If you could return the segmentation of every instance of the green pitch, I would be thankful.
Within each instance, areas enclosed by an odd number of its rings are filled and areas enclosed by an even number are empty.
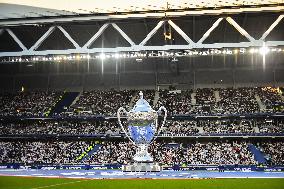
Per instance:
[[[145,189],[193,189],[197,188],[204,189],[259,189],[284,189],[284,179],[117,179],[119,180],[114,179],[96,180],[98,179],[90,180],[79,179],[47,178],[23,177],[16,177],[0,176],[0,188],[3,189],[101,189]]]

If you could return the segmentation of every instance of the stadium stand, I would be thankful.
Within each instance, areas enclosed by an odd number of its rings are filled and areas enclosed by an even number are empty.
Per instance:
[[[167,121],[165,126],[162,129],[160,135],[163,136],[182,136],[186,137],[191,136],[216,135],[214,136],[232,135],[236,136],[273,135],[284,135],[283,125],[283,121],[272,122],[262,121],[256,121],[236,120],[232,121],[228,120],[204,120],[198,121],[192,120],[190,121]],[[100,121],[61,120],[59,121],[54,120],[38,121],[30,121],[23,121],[0,123],[0,135],[4,136],[7,135],[40,135],[88,135],[90,136],[103,135],[125,136],[122,131],[116,120]],[[126,122],[122,123],[126,125]]]
[[[1,115],[3,119],[0,125],[0,135],[7,138],[20,137],[51,137],[50,141],[43,141],[39,140],[1,142],[1,163],[42,164],[74,164],[83,162],[105,164],[124,164],[130,162],[135,152],[135,148],[130,142],[108,141],[100,141],[100,146],[86,157],[78,159],[93,142],[87,141],[65,141],[64,137],[92,137],[107,136],[111,138],[115,136],[125,136],[115,119],[103,120],[83,120],[93,116],[114,116],[118,107],[122,106],[128,109],[137,99],[138,90],[127,90],[121,91],[111,90],[109,91],[85,91],[72,97],[74,101],[60,113],[49,114],[51,109],[64,100],[63,92],[21,92],[12,94],[6,93],[1,95]],[[159,91],[156,108],[162,105],[167,107],[170,115],[186,116],[193,115],[203,116],[207,119],[189,118],[192,120],[167,120],[165,127],[161,129],[160,137],[223,136],[256,136],[283,135],[283,121],[272,118],[268,119],[264,118],[260,120],[254,119],[225,118],[221,119],[210,119],[205,116],[216,115],[228,115],[232,114],[239,115],[261,113],[278,113],[283,111],[273,105],[282,103],[280,95],[276,89],[270,88],[240,88],[234,89],[206,88],[204,89],[175,91],[163,90]],[[170,141],[154,142],[150,149],[156,161],[160,162],[165,165],[184,164],[223,164],[254,165],[259,163],[254,159],[255,152],[260,151],[266,159],[266,163],[272,165],[283,164],[282,142],[262,142],[255,144],[256,148],[249,148],[250,142],[240,139],[234,141],[210,142],[202,141],[194,143],[188,142],[178,142],[173,145]],[[157,96],[155,90],[147,90],[144,98],[149,99],[150,104],[154,105],[154,100]],[[261,111],[254,95],[259,95],[261,101],[266,107],[265,112]],[[24,119],[26,117],[42,117],[42,120]],[[10,116],[18,117],[21,119],[9,120],[4,119]],[[52,137],[62,137],[62,141],[54,141]],[[215,97],[218,90],[219,96]],[[196,98],[194,104],[192,98]],[[44,119],[47,115],[50,119]]]
[[[160,142],[155,142],[150,146],[150,151],[156,161],[166,165],[182,164],[191,165],[206,165],[215,164],[238,165],[253,165],[258,163],[254,158],[253,154],[249,149],[248,145],[250,143],[243,141],[233,141],[229,142],[223,141],[217,142],[199,142],[189,143],[191,142],[182,143],[170,142],[172,143]],[[1,156],[0,163],[7,163],[38,164],[71,164],[82,163],[77,158],[90,146],[92,142],[84,141],[50,141],[40,142],[19,141],[15,142],[1,142]],[[130,162],[135,152],[135,148],[131,142],[101,142],[101,144],[95,152],[86,159],[84,159],[85,162],[97,164],[114,164],[118,163],[123,164]],[[258,146],[271,165],[283,165],[283,143],[281,142],[258,143]]]
[[[62,97],[63,92],[43,92],[39,91],[37,92],[29,92],[9,93],[1,94],[0,97],[0,115],[3,116],[44,116],[49,115],[50,112],[60,98],[61,95]]]
[[[159,96],[157,104],[155,106],[156,108],[162,105],[168,107],[170,115],[183,115],[192,114],[205,115],[228,114],[250,114],[262,112],[255,98],[255,95],[259,95],[263,104],[267,107],[263,112],[270,113],[281,113],[283,110],[283,101],[280,94],[275,88],[262,87],[257,87],[253,88],[239,88],[235,89],[231,88],[224,89],[216,88],[218,89],[207,88],[194,91],[190,90],[183,90],[178,92],[166,90],[159,91]],[[107,91],[85,91],[78,95],[78,99],[73,99],[74,103],[69,102],[70,106],[66,107],[64,111],[60,114],[61,116],[94,115],[112,116],[116,114],[116,110],[121,106],[129,109],[131,100],[136,102],[138,91],[132,90],[125,90],[123,91],[113,90]],[[1,105],[0,115],[4,116],[8,115],[19,116],[46,116],[59,100],[64,101],[63,94],[62,92],[20,92],[18,93],[6,93],[0,95],[2,106]],[[155,90],[146,90],[145,97],[151,105],[153,105]],[[220,95],[220,100],[217,102],[214,91],[218,91]],[[192,103],[192,94],[195,93],[196,104]]]

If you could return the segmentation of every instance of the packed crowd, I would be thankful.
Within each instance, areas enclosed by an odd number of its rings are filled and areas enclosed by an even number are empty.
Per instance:
[[[85,158],[79,160],[78,158],[93,142],[78,141],[66,142],[60,141],[38,142],[18,142],[0,142],[0,163],[15,163],[38,164],[67,164],[82,163],[82,161],[86,163],[101,163],[105,164],[110,163],[123,163],[123,164],[131,162],[137,148],[130,142],[101,142],[101,143],[97,151]],[[198,142],[190,143],[177,143],[155,142],[149,147],[149,151],[153,157],[155,162],[159,162],[165,165],[182,164],[233,164],[246,165],[257,164],[248,148],[248,143],[244,142],[227,142],[212,142],[202,143]],[[272,146],[278,149],[281,146],[277,143]],[[278,159],[280,157],[282,152],[278,152],[277,157]],[[278,161],[273,160],[276,164]]]
[[[283,106],[283,100],[282,100],[280,95],[279,94],[279,90],[276,88],[268,87],[264,87],[262,88],[258,88],[256,89],[259,96],[262,102],[265,106],[265,110],[266,112],[270,112],[279,113],[284,112],[284,109],[280,107]]]
[[[160,133],[160,135],[165,136],[170,136],[168,135],[175,136],[189,136],[194,135],[199,133],[199,130],[197,126],[196,128],[196,122],[194,121],[167,121],[165,125],[162,129]]]
[[[277,165],[284,165],[284,142],[276,142],[272,143],[270,142],[260,143],[259,146],[260,150],[264,153],[265,157],[268,162],[268,164]]]
[[[43,142],[27,142],[29,141],[22,142],[19,141],[15,142],[0,142],[0,163],[13,163],[36,164],[63,164],[76,163],[76,158],[85,151],[89,144],[89,142],[80,141],[74,142],[55,141]]]
[[[278,90],[274,88],[265,87],[267,88],[255,87],[257,88],[239,88],[235,89],[231,88],[219,88],[215,89],[209,88],[198,89],[195,91],[180,91],[178,90],[174,91],[170,91],[166,90],[160,91],[160,97],[157,105],[164,105],[170,111],[170,115],[191,114],[205,115],[216,114],[239,114],[256,113],[260,112],[260,106],[257,101],[256,96],[257,94],[260,98],[260,101],[266,106],[266,110],[263,111],[272,112],[283,112],[283,103],[284,103]]]
[[[216,89],[208,88],[193,90],[176,90],[172,91],[166,90],[160,90],[158,93],[154,90],[143,90],[144,97],[154,109],[164,105],[167,109],[169,115],[173,115],[196,114],[200,115],[221,114],[236,114],[257,113],[262,111],[278,113],[284,111],[284,102],[278,89],[269,87],[257,87],[255,88],[236,88]],[[122,106],[129,110],[139,98],[138,90],[128,90],[118,91],[114,90],[102,91],[97,90],[95,91],[86,91],[82,92],[70,107],[65,107],[65,111],[59,114],[62,116],[76,116],[80,115],[85,116],[95,115],[110,116],[115,116],[118,108]],[[46,116],[59,100],[62,98],[63,92],[21,92],[17,93],[8,93],[0,95],[0,116]],[[160,97],[154,102],[156,93]],[[261,103],[265,106],[260,111]],[[258,96],[261,102],[257,102]]]
[[[0,97],[0,116],[47,116],[51,109],[62,96],[64,92],[20,92],[18,93],[9,93],[1,94]]]
[[[253,156],[249,151],[247,147],[247,143],[243,142],[234,142],[230,143],[226,142],[225,143],[217,142],[199,143],[173,144],[169,144],[154,142],[150,147],[149,152],[152,154],[155,161],[160,162],[165,165],[182,164],[191,164],[195,165],[206,164],[233,164],[246,165],[257,164],[254,160]],[[91,157],[89,161],[96,163],[125,163],[129,162],[135,153],[135,149],[132,143],[122,143],[112,142],[105,145],[103,145],[100,150]]]
[[[211,120],[187,121],[183,120],[175,121],[168,120],[158,135],[165,136],[181,136],[204,135],[215,135],[222,134],[220,135],[233,134],[241,135],[260,134],[284,134],[284,122],[280,120],[226,120]],[[0,135],[29,135],[33,134],[48,135],[103,135],[115,136],[124,134],[116,120],[100,121],[66,121],[62,120],[58,121],[46,120],[47,121],[40,120],[38,121],[28,121],[8,122],[6,123],[0,122]],[[122,124],[127,127],[127,122],[123,120]],[[161,123],[157,126],[160,127]]]
[[[196,98],[196,103],[194,111],[195,114],[202,115],[207,115],[216,113],[217,107],[217,100],[214,94],[214,89],[208,88],[204,88],[202,89],[197,89],[196,92],[195,100]]]
[[[248,149],[246,142],[215,142],[201,143],[197,142],[197,143],[182,144],[178,147],[171,148],[163,146],[161,146],[159,150],[153,149],[153,154],[155,155],[158,162],[163,162],[168,165],[177,164],[233,164],[246,165],[257,164],[254,160],[253,156]]]
[[[280,120],[264,120],[262,121],[258,121],[256,124],[259,129],[259,132],[262,133],[277,133],[279,134],[284,133],[284,122]]]
[[[52,135],[94,135],[98,134],[109,135],[118,135],[122,132],[120,128],[116,121],[60,121],[38,121],[34,122],[29,122],[7,123],[0,123],[0,135],[27,135],[31,134]]]
[[[231,121],[229,120],[217,120],[213,121],[201,121],[200,123],[200,127],[201,125],[205,134],[247,134],[256,133],[255,129],[251,122],[252,121],[240,120]]]
[[[191,114],[193,109],[192,110],[191,97],[192,91],[183,91],[171,92],[167,90],[164,90],[159,92],[159,99],[156,105],[157,108],[161,106],[162,106],[166,107],[169,115],[176,115]]]
[[[223,114],[238,114],[255,113],[259,112],[259,106],[255,98],[255,89],[253,88],[240,88],[236,89],[228,88],[226,89],[221,89],[220,92],[220,99],[221,99],[218,103],[218,105],[221,111],[220,113]]]
[[[84,91],[79,97],[79,99],[64,112],[60,114],[63,115],[73,116],[80,115],[97,115],[112,116],[116,115],[116,113],[119,107],[123,107],[127,109],[129,109],[129,105],[131,98],[132,100],[133,91],[129,90],[120,91],[110,90],[108,91]]]

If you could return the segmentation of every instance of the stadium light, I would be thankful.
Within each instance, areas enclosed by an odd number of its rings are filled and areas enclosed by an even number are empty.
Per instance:
[[[252,48],[248,51],[252,54],[259,52],[259,50],[255,48]]]
[[[101,53],[100,56],[99,56],[101,60],[104,60],[106,57],[107,56],[103,53]]]
[[[233,54],[232,50],[227,49],[226,54]]]
[[[253,48],[248,51],[252,54],[254,53],[254,48]]]
[[[117,60],[120,56],[117,52],[114,56]]]
[[[259,53],[262,55],[266,55],[270,50],[269,48],[264,45],[264,46],[259,49]]]
[[[241,54],[243,54],[247,51],[246,50],[245,48],[241,48],[240,51]]]
[[[125,58],[130,58],[153,57],[170,57],[174,56],[181,57],[191,56],[222,55],[227,55],[250,54],[255,54],[257,53],[263,56],[269,53],[284,53],[284,48],[278,48],[268,47],[264,45],[260,47],[242,48],[222,48],[218,49],[212,48],[214,49],[195,50],[175,51],[176,52],[170,51],[151,51],[144,52],[146,51],[140,52],[125,52],[121,53],[117,52],[111,53],[104,53],[104,52],[96,54],[81,54],[73,55],[75,54],[65,55],[58,55],[36,56],[36,55],[28,57],[25,59],[20,59],[21,56],[15,57],[7,57],[10,59],[3,58],[5,59],[0,59],[1,62],[12,62],[12,58],[16,62],[39,61],[51,61],[72,60],[76,60],[78,61],[86,59],[101,59],[101,60],[110,58],[114,59]]]

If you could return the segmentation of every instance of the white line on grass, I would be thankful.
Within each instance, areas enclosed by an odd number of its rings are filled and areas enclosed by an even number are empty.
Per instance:
[[[30,189],[38,189],[47,188],[51,187],[64,185],[77,183],[87,181],[89,180],[81,180],[79,181],[70,182],[55,184],[51,185],[43,186],[32,188]]]

